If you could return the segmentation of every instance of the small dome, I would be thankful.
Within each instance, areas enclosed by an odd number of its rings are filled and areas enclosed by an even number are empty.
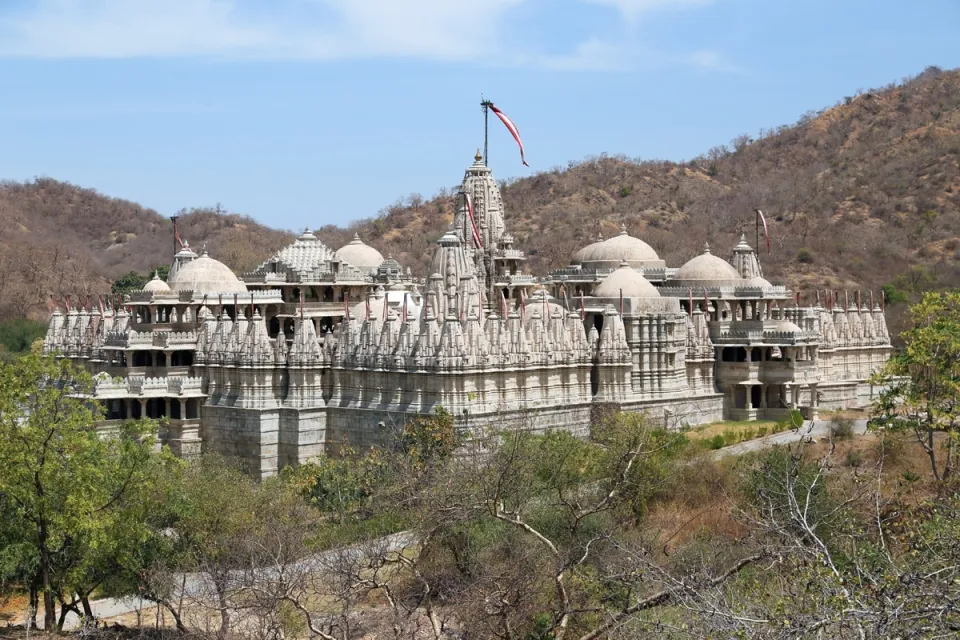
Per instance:
[[[246,286],[227,266],[220,262],[211,258],[204,252],[200,257],[185,264],[173,275],[169,284],[171,289],[175,291],[192,291],[196,294],[223,293],[243,293],[247,291]]]
[[[673,279],[677,281],[690,282],[721,282],[741,280],[740,274],[726,261],[710,253],[709,245],[707,243],[702,254],[686,262],[677,272]]]
[[[786,333],[802,333],[802,329],[797,325],[791,321],[784,319],[780,319],[775,325],[773,330],[776,331]]]
[[[142,290],[145,292],[153,292],[157,293],[168,292],[171,290],[169,285],[166,282],[159,278],[158,272],[155,272],[153,278],[146,283]]]
[[[617,264],[622,260],[626,260],[634,266],[640,266],[644,263],[660,262],[660,258],[652,247],[642,240],[629,235],[622,225],[621,233],[598,244],[592,246],[591,251],[584,251],[582,257],[582,263],[605,262]]]
[[[757,276],[753,278],[746,281],[746,286],[752,287],[767,288],[772,287],[771,283],[761,276]]]
[[[337,250],[336,254],[343,261],[363,271],[370,271],[378,268],[384,259],[380,252],[362,242],[358,234],[355,234],[351,242]]]
[[[637,271],[624,261],[619,268],[608,275],[595,289],[593,293],[594,297],[607,298],[618,298],[621,294],[626,298],[647,298],[660,297],[659,291]]]

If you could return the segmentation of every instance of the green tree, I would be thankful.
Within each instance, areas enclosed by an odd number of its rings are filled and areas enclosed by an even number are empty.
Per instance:
[[[131,271],[118,277],[111,285],[111,292],[116,295],[120,295],[141,290],[148,280],[148,278],[134,271]]]
[[[150,272],[149,276],[151,279],[155,273],[159,278],[165,281],[168,279],[170,267],[166,264],[162,264],[153,268]]]
[[[203,574],[207,579],[204,583],[210,586],[210,593],[199,593],[199,597],[209,601],[211,608],[219,613],[220,621],[219,638],[230,634],[232,619],[231,596],[238,586],[238,571],[250,564],[245,541],[258,524],[258,485],[238,468],[217,457],[205,457],[185,468],[183,473],[172,478],[168,498],[173,521],[171,527],[177,537],[168,559],[169,567],[177,571]]]
[[[43,597],[45,629],[59,629],[67,611],[81,602],[89,614],[87,598],[114,565],[149,533],[138,512],[138,493],[146,489],[154,476],[153,424],[143,422],[124,424],[116,435],[99,434],[94,424],[101,416],[99,407],[88,400],[92,379],[69,362],[31,354],[0,366],[0,506],[4,510],[0,538],[5,538],[2,566],[8,577],[19,577],[28,584],[34,609]],[[59,599],[62,616],[56,618],[56,603]]]
[[[46,324],[25,318],[16,318],[0,324],[0,345],[9,353],[22,353],[28,350],[35,340],[44,336],[46,331]]]
[[[878,424],[889,429],[912,432],[927,454],[933,475],[938,480],[948,480],[954,472],[957,447],[960,436],[960,291],[946,292],[929,292],[909,310],[913,327],[903,332],[904,350],[890,359],[884,368],[873,380],[884,387],[877,404]]]

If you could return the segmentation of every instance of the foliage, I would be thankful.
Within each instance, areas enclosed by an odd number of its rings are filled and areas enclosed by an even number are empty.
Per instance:
[[[88,595],[132,554],[149,533],[143,520],[144,495],[158,475],[159,460],[153,452],[153,424],[144,422],[123,425],[116,436],[100,435],[94,426],[100,412],[82,397],[90,390],[90,378],[67,361],[30,354],[0,367],[0,508],[4,508],[1,537],[7,541],[1,560],[5,575],[28,583],[33,597],[43,597],[46,629],[58,628],[68,607],[76,609],[78,593],[86,608]],[[61,604],[61,617],[56,618],[55,601]]]
[[[46,332],[46,324],[25,318],[17,318],[0,323],[0,347],[10,353],[18,354],[28,351],[36,339],[43,338]]]
[[[135,271],[130,271],[116,278],[111,285],[111,293],[118,295],[126,294],[135,291],[141,290],[148,281],[147,277]]]
[[[910,308],[912,327],[903,333],[904,350],[892,357],[872,382],[883,387],[876,409],[876,415],[887,430],[912,432],[928,454],[932,474],[938,480],[947,480],[953,475],[960,436],[960,291],[926,293],[919,303]]]
[[[289,468],[284,471],[284,479],[301,495],[324,514],[340,522],[368,510],[378,484],[385,478],[387,461],[377,450],[362,456],[353,451],[346,451],[340,456],[323,456],[293,469]]]

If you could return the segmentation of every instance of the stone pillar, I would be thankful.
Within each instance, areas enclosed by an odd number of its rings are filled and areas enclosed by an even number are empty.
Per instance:
[[[763,409],[767,409],[767,395],[768,387],[765,385],[760,385],[761,390],[760,397],[760,406],[759,408]]]
[[[188,417],[187,410],[188,403],[187,400],[183,399],[179,399],[180,411],[180,419],[185,421]]]
[[[164,416],[169,418],[171,414],[171,398],[164,398]]]
[[[139,399],[141,411],[141,419],[148,417],[147,414],[147,399]]]
[[[124,399],[125,411],[125,416],[127,420],[132,419],[132,404],[133,400],[128,398]]]

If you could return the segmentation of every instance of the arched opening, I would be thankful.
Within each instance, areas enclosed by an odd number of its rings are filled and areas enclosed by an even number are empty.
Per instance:
[[[323,294],[323,302],[334,302],[334,291],[332,287],[329,286],[324,289]]]
[[[270,338],[275,338],[279,335],[281,327],[279,317],[274,316],[269,319],[268,326],[268,334]]]

